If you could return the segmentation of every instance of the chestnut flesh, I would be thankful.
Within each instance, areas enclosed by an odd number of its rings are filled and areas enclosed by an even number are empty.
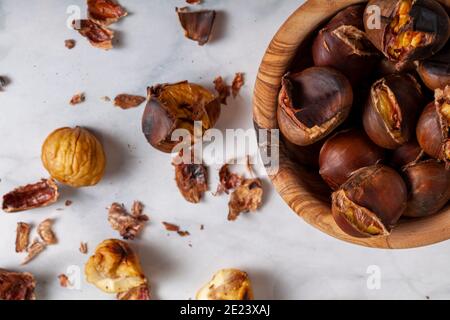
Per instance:
[[[450,200],[450,170],[447,170],[444,164],[433,159],[411,164],[413,165],[405,166],[404,171],[405,178],[409,191],[409,196],[406,210],[403,215],[409,217],[423,217],[435,214],[444,207],[446,203]]]
[[[371,0],[368,4],[364,16],[365,29],[368,37],[375,46],[389,59],[396,62],[398,70],[407,62],[426,59],[437,53],[446,43],[450,34],[449,18],[444,8],[437,1],[433,0]],[[373,10],[376,6],[381,12],[381,19]],[[380,26],[376,25],[375,20],[379,20]]]
[[[374,165],[378,163],[384,159],[385,150],[378,146],[371,141],[362,130],[355,129],[352,129],[339,132],[328,139],[322,147],[319,158],[320,174],[326,183],[334,190],[338,189],[342,184],[346,182],[353,172],[363,167]]]
[[[450,94],[450,86],[446,86],[445,90],[437,89],[435,93],[435,101],[427,105],[419,119],[416,131],[418,142],[422,149],[430,156],[436,159],[446,162],[447,166],[450,165]]]
[[[313,61],[316,66],[327,66],[332,67],[342,72],[350,81],[355,86],[361,79],[371,72],[380,58],[379,53],[368,39],[364,31],[363,17],[365,6],[361,4],[348,7],[340,12],[323,28],[319,32],[313,43],[312,50]]]
[[[386,166],[380,165],[376,165],[356,170],[347,182],[342,185],[340,189],[332,194],[332,214],[337,224],[343,231],[352,236],[357,237],[364,237],[387,236],[399,219],[406,208],[407,198],[407,188],[401,176],[394,170]]]
[[[427,87],[433,91],[439,88],[443,88],[448,85],[450,85],[450,41],[444,48],[435,55],[428,59],[420,62],[417,68],[417,70],[422,80]]]
[[[334,69],[325,67],[312,67],[297,73],[285,75],[282,80],[282,86],[279,96],[279,106],[277,112],[278,124],[283,135],[292,143],[302,146],[310,145],[324,138],[329,134],[347,118],[351,109],[353,100],[353,93],[351,85],[348,79],[340,72]]]
[[[373,142],[382,147],[388,149],[395,149],[407,142],[413,137],[416,123],[421,110],[423,98],[422,92],[420,86],[414,77],[408,74],[392,74],[375,82],[371,88],[369,97],[366,103],[363,115],[363,124],[366,132]]]

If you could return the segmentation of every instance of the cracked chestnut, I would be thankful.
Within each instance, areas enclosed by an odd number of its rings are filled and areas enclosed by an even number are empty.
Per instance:
[[[279,96],[279,106],[277,112],[278,124],[283,135],[292,143],[302,146],[310,145],[324,138],[328,135],[347,118],[351,109],[353,100],[353,93],[351,85],[348,79],[340,72],[334,69],[325,67],[312,67],[297,73],[289,73],[282,78],[282,86]]]
[[[414,139],[404,144],[398,148],[393,152],[390,160],[390,164],[395,168],[400,169],[407,165],[411,164],[420,160],[424,157],[424,153],[418,143],[416,139]]]
[[[440,51],[435,55],[428,59],[420,62],[418,65],[417,70],[422,80],[427,87],[433,91],[439,88],[443,88],[448,85],[450,85],[450,43],[448,43],[445,48]]]
[[[392,74],[377,81],[372,85],[369,96],[363,114],[363,124],[366,132],[373,142],[382,147],[388,149],[395,149],[407,142],[413,137],[416,122],[420,113],[423,99],[422,92],[420,86],[414,77],[408,74]]]
[[[339,132],[328,139],[321,148],[319,159],[320,170],[319,172],[325,182],[334,190],[338,189],[342,184],[346,182],[353,172],[363,167],[374,165],[383,160],[385,154],[384,150],[372,142],[363,131],[356,129],[352,129]]]
[[[347,182],[342,185],[340,189],[332,194],[332,214],[337,224],[343,231],[352,236],[359,237],[387,236],[395,225],[406,208],[407,198],[407,188],[401,176],[394,170],[386,166],[380,165],[375,165],[357,170],[350,178]]]
[[[449,18],[444,8],[436,0],[371,0],[368,4],[364,16],[364,21],[366,33],[373,44],[389,59],[396,62],[397,68],[401,69],[404,64],[410,61],[421,60],[428,58],[437,53],[446,43],[450,34]],[[378,13],[374,8],[378,8],[381,18]]]

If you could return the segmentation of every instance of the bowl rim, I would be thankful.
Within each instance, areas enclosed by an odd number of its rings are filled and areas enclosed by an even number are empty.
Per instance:
[[[301,177],[311,175],[307,168],[299,165],[290,160],[283,144],[261,142],[259,135],[259,129],[266,129],[270,132],[278,130],[277,118],[278,96],[282,76],[286,73],[302,42],[324,22],[333,16],[342,9],[351,5],[369,2],[366,0],[308,0],[297,9],[281,26],[271,41],[264,55],[260,65],[255,83],[253,98],[253,119],[261,154],[267,154],[276,150],[280,154],[277,172],[269,171],[270,163],[265,163],[268,175],[279,194],[294,212],[312,226],[333,237],[351,243],[368,247],[388,249],[401,249],[412,248],[430,245],[450,239],[450,205],[448,205],[437,214],[429,217],[401,221],[388,236],[369,238],[355,238],[344,233],[335,223],[328,203],[322,199],[308,191],[311,181],[306,182]],[[450,0],[438,0],[441,4],[450,9]]]

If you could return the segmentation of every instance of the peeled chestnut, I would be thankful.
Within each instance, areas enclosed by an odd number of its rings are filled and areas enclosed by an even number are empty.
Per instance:
[[[339,12],[324,28],[320,30],[314,41],[312,48],[312,54],[315,66],[327,66],[332,67],[342,72],[349,79],[352,84],[356,84],[364,77],[373,70],[380,57],[379,53],[368,39],[364,31],[363,17],[365,5],[353,5]]]
[[[279,96],[279,105],[277,113],[278,123],[281,131],[286,138],[292,143],[302,146],[310,145],[320,140],[328,135],[348,117],[353,101],[353,93],[351,85],[347,78],[343,74],[336,70],[324,67],[312,67],[297,73],[285,75],[282,80],[282,87]]]
[[[427,105],[419,119],[416,131],[418,142],[422,149],[430,156],[436,159],[444,161],[448,166],[450,163],[450,135],[449,131],[450,127],[450,86],[446,86],[444,90],[438,89],[435,92],[435,101]]]
[[[411,164],[403,169],[409,191],[409,197],[406,210],[403,215],[409,217],[422,217],[431,215],[437,213],[450,199],[450,170],[446,169],[444,164],[433,159]]]
[[[340,189],[332,194],[332,214],[337,224],[343,231],[352,236],[359,237],[387,236],[405,210],[407,201],[407,188],[401,176],[394,170],[386,166],[380,165],[376,165],[356,170],[347,182],[342,185]]]
[[[439,88],[443,88],[448,85],[450,85],[450,41],[444,48],[435,55],[428,59],[420,62],[418,65],[417,70],[421,78],[427,87],[433,91]]]
[[[142,130],[148,141],[152,146],[159,150],[170,154],[180,141],[172,138],[172,133],[177,129],[186,129],[193,137],[194,131],[194,122],[199,121],[202,125],[202,132],[206,131],[214,126],[219,117],[221,108],[219,99],[211,92],[199,85],[185,81],[180,83],[158,85],[148,88],[148,103],[145,109],[142,120]]]
[[[417,119],[419,115],[423,99],[422,92],[420,86],[414,77],[408,74],[391,74],[375,82],[371,88],[369,97],[366,103],[363,115],[363,123],[365,131],[372,141],[383,148],[394,149],[409,141],[413,135]]]
[[[416,162],[423,158],[424,154],[423,150],[421,148],[416,140],[417,139],[412,139],[412,140],[404,144],[395,150],[392,154],[391,160],[390,162],[393,167],[400,169],[407,165],[412,164],[410,163]]]
[[[399,70],[407,61],[422,60],[428,58],[438,52],[446,43],[450,34],[449,18],[444,8],[436,0],[371,0],[368,4],[364,16],[365,29],[368,37],[375,46],[387,57],[391,60],[396,62]]]
[[[363,131],[356,129],[350,129],[338,133],[329,138],[322,147],[319,157],[320,174],[327,184],[334,190],[338,189],[342,184],[346,182],[353,172],[363,167],[374,165],[384,159],[384,150],[372,142]]]

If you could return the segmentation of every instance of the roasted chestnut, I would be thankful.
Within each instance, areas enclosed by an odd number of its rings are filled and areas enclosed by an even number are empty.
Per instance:
[[[450,41],[444,48],[435,55],[428,59],[420,62],[418,66],[417,70],[421,78],[426,86],[433,91],[439,88],[443,88],[448,85],[450,85]]]
[[[450,199],[450,170],[446,169],[444,164],[433,159],[407,165],[403,171],[409,191],[409,196],[406,210],[403,215],[409,217],[422,217],[431,215],[437,213]]]
[[[417,125],[416,133],[419,145],[428,155],[436,159],[444,161],[448,166],[450,163],[450,135],[449,131],[450,127],[450,86],[446,86],[444,90],[437,89],[435,93],[435,101],[429,104],[424,110]]]
[[[319,155],[321,148],[323,144],[323,141],[319,141],[311,145],[305,146],[299,146],[288,141],[287,139],[283,138],[283,142],[287,150],[289,156],[291,160],[299,164],[311,167],[317,169],[319,168]]]
[[[375,82],[371,88],[369,97],[366,103],[363,115],[363,122],[364,128],[368,136],[378,145],[384,148],[391,149],[395,149],[410,140],[413,135],[417,119],[420,113],[423,98],[420,86],[414,77],[408,74],[392,74]]]
[[[194,134],[194,122],[199,121],[202,125],[202,131],[204,132],[214,126],[219,117],[221,105],[218,98],[202,86],[185,81],[180,83],[158,85],[148,88],[148,97],[149,101],[145,109],[142,120],[142,130],[148,141],[152,146],[159,150],[170,154],[180,141],[172,138],[173,131],[177,129],[185,129],[190,133],[192,138]],[[190,140],[194,143],[194,138]]]
[[[386,166],[380,165],[376,165],[356,170],[347,182],[342,185],[340,189],[332,194],[332,214],[337,224],[343,231],[352,236],[359,237],[363,237],[384,236],[389,235],[391,230],[405,210],[407,201],[407,188],[401,176],[394,170]]]
[[[347,118],[352,106],[353,98],[353,93],[351,85],[348,79],[340,72],[334,69],[325,67],[312,67],[297,73],[285,75],[282,80],[282,87],[279,96],[279,105],[277,113],[278,123],[281,131],[286,138],[291,142],[297,145],[304,146],[310,145],[320,140],[325,137],[330,133]]]
[[[340,71],[355,85],[364,77],[371,73],[374,67],[380,58],[380,54],[368,39],[364,31],[363,17],[365,5],[355,5],[347,8],[338,13],[324,28],[320,30],[314,41],[312,48],[312,54],[315,66],[327,66],[332,67]]]
[[[372,142],[363,131],[356,129],[350,129],[338,133],[328,139],[322,147],[320,152],[319,161],[320,169],[319,173],[327,184],[334,190],[338,189],[342,184],[346,182],[353,172],[363,167],[374,165],[383,160],[385,154],[384,150]]]
[[[422,60],[427,58],[438,52],[446,43],[450,34],[449,18],[444,8],[436,0],[371,0],[368,4],[364,16],[364,21],[366,33],[371,42],[391,60],[396,62],[399,70],[407,61]],[[373,10],[377,8],[380,10]]]
[[[404,144],[395,150],[392,154],[390,164],[395,168],[400,169],[405,166],[418,161],[424,157],[424,153],[415,138],[414,139]]]

